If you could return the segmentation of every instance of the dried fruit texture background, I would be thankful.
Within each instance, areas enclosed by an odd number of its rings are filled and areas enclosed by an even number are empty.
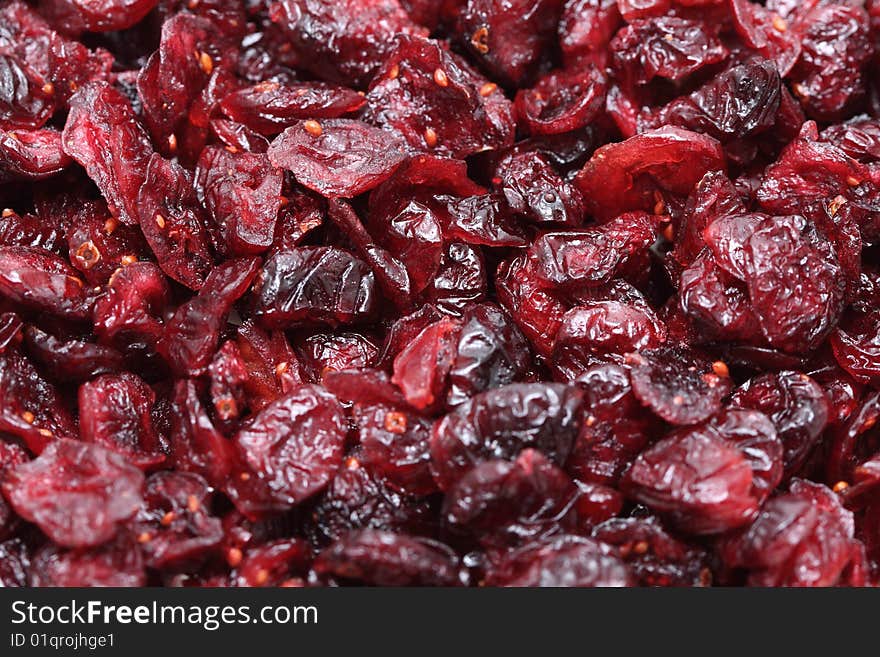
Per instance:
[[[0,581],[3,585],[244,586],[284,585],[841,586],[880,583],[880,143],[880,1],[674,0],[0,0],[0,334]]]

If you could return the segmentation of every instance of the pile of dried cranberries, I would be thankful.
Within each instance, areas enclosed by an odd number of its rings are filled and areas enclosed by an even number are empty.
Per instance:
[[[866,585],[880,581],[880,172],[880,2],[808,0],[111,0],[0,0],[0,337],[0,582],[4,585],[484,585],[549,586]]]

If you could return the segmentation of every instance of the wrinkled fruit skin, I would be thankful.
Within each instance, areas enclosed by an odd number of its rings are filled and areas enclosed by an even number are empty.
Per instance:
[[[0,586],[130,587],[543,586],[549,587],[880,586],[880,1],[836,0],[0,0]]]

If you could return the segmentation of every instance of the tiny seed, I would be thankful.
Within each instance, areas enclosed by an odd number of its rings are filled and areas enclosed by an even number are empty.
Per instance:
[[[321,135],[323,131],[321,125],[318,121],[312,120],[308,120],[304,122],[303,126],[306,131],[313,136],[317,137]]]
[[[840,493],[844,491],[849,488],[849,484],[845,481],[839,481],[835,483],[832,489],[835,493]]]
[[[471,42],[475,49],[482,54],[485,54],[489,52],[489,47],[488,43],[489,31],[487,27],[483,26],[476,30],[471,37]]]
[[[198,511],[201,505],[199,499],[194,495],[189,495],[187,501],[187,507],[190,512],[194,513]]]
[[[280,87],[280,83],[273,81],[263,81],[255,86],[255,89],[259,92],[269,92],[278,90]]]
[[[285,374],[289,368],[289,363],[285,362],[281,362],[276,366],[275,371],[276,377],[280,377],[279,378]]]
[[[240,480],[243,481],[248,481],[250,478],[250,474],[246,472],[242,472],[239,476]]]
[[[160,524],[167,527],[172,523],[176,516],[176,515],[173,511],[169,511],[160,519]]]
[[[92,241],[87,241],[79,246],[75,253],[76,258],[80,260],[83,267],[87,270],[92,268],[101,258],[100,252]]]
[[[152,535],[148,532],[143,532],[138,535],[137,540],[139,543],[143,544],[148,542],[152,539]]]
[[[241,550],[237,548],[231,548],[227,551],[226,558],[227,562],[230,567],[234,568],[238,566],[242,562],[243,558],[243,554]]]
[[[49,95],[53,95],[55,90],[54,85],[50,82],[48,82],[42,86],[42,90],[44,94]]]
[[[44,428],[37,429],[39,434],[45,437],[52,437],[52,431]]]
[[[31,424],[34,422],[35,418],[34,414],[32,412],[28,411],[24,411],[22,414],[22,418],[26,423]]]
[[[160,229],[164,229],[166,225],[166,221],[164,217],[162,215],[158,214],[155,217],[155,221],[157,225]]]
[[[136,255],[125,255],[121,257],[120,262],[124,266],[130,265],[138,261]]]
[[[237,404],[234,398],[225,398],[217,401],[216,406],[218,414],[222,420],[228,420],[232,418],[237,417],[238,413]]]
[[[448,77],[443,69],[437,68],[434,72],[433,76],[435,83],[441,87],[447,87],[449,83]]]
[[[396,79],[399,75],[400,70],[398,65],[394,64],[389,71],[388,77],[392,80]]]
[[[595,425],[597,421],[596,417],[592,415],[588,415],[585,421],[585,423],[587,427],[591,427]]]
[[[354,457],[348,457],[345,462],[346,469],[351,470],[356,470],[360,468],[360,463],[358,459]]]
[[[497,90],[497,83],[489,82],[482,85],[480,89],[480,95],[484,97],[488,97]]]
[[[210,55],[204,52],[201,52],[198,57],[200,67],[206,75],[211,75],[213,71],[214,66],[213,61]]]
[[[239,152],[239,150],[236,146],[229,145],[224,148],[230,153],[235,154]]]
[[[172,134],[168,136],[168,144],[170,152],[176,152],[178,144],[177,140],[176,135]]]
[[[286,580],[280,584],[280,587],[285,588],[302,588],[305,586],[305,582],[300,578],[291,578]]]
[[[668,42],[672,42],[674,38],[672,34],[670,33],[666,33],[663,38]]]
[[[263,586],[268,582],[269,578],[269,572],[264,569],[260,569],[256,574],[255,579],[255,583],[259,586]]]
[[[112,216],[106,220],[104,224],[104,231],[109,235],[113,233],[116,229],[118,227],[118,223],[117,219]]]
[[[788,24],[783,18],[778,15],[774,15],[772,21],[773,28],[782,33],[786,32],[788,28]]]
[[[828,212],[830,216],[834,217],[840,209],[847,201],[842,195],[837,195],[830,203],[828,207]]]
[[[646,554],[650,547],[649,543],[646,541],[638,541],[633,545],[632,550],[635,554],[642,555]]]
[[[675,395],[672,400],[674,404],[679,406],[683,404],[684,402],[684,398],[680,395]]]
[[[3,209],[2,214],[2,218],[7,218],[12,216],[16,214],[15,211],[9,208]]]
[[[438,137],[436,133],[433,128],[429,127],[425,129],[424,135],[424,139],[426,144],[430,149],[436,146],[438,142]]]
[[[720,377],[725,378],[729,377],[729,369],[725,362],[719,360],[712,363],[712,369],[715,374]]]
[[[846,180],[847,184],[852,187],[855,187],[861,184],[859,180],[853,176],[849,176]]]
[[[384,419],[384,426],[387,431],[397,434],[402,434],[406,431],[407,425],[407,419],[405,414],[393,410],[392,412],[386,413]]]

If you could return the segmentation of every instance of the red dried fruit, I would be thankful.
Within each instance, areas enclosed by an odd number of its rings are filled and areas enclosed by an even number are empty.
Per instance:
[[[273,243],[276,231],[276,223],[282,203],[282,189],[283,177],[281,171],[271,166],[267,156],[255,153],[231,153],[226,149],[210,147],[203,150],[199,160],[196,178],[200,196],[213,219],[211,225],[216,235],[214,241],[217,251],[226,256],[247,255],[265,252]]]
[[[751,526],[722,543],[720,553],[727,566],[748,569],[748,584],[755,586],[832,586],[838,583],[845,569],[853,559],[858,544],[853,539],[853,518],[851,513],[842,507],[836,495],[824,486],[804,480],[794,479],[788,493],[782,493],[767,503]]]
[[[211,491],[206,482],[198,475],[178,472],[160,472],[149,476],[144,487],[144,507],[139,511],[132,524],[132,535],[139,542],[146,566],[156,569],[176,569],[198,563],[219,546],[223,538],[223,531],[220,519],[210,515]]]
[[[461,323],[453,319],[445,318],[421,331],[397,356],[394,361],[394,373],[392,380],[401,390],[408,403],[415,408],[421,410],[434,408],[445,400],[448,388],[448,377],[456,355],[456,347],[461,330]]]
[[[504,159],[496,171],[496,175],[501,181],[498,186],[510,210],[535,223],[557,223],[571,225],[579,225],[583,223],[584,203],[579,191],[560,177],[540,154],[532,152],[515,155]]]
[[[103,0],[97,3],[87,0],[46,0],[40,4],[43,14],[53,25],[75,34],[83,31],[100,32],[123,30],[139,22],[156,6],[158,0]]]
[[[610,546],[591,539],[577,536],[562,536],[522,547],[504,556],[503,560],[490,571],[485,584],[492,586],[533,587],[616,587],[633,586],[636,580],[631,571]]]
[[[166,459],[161,450],[162,442],[153,425],[151,414],[156,394],[140,379],[130,372],[118,375],[102,375],[80,386],[78,397],[80,412],[79,422],[81,439],[85,442],[98,444],[123,455],[132,464],[144,469],[159,465]]]
[[[148,166],[153,150],[146,133],[138,122],[129,102],[121,92],[104,82],[92,82],[80,89],[70,100],[70,111],[62,135],[63,150],[84,167],[105,198],[112,213],[125,224],[137,224],[139,215],[138,192],[145,180]]]
[[[413,149],[459,158],[483,151],[498,149],[513,145],[514,129],[511,107],[502,92],[489,89],[487,81],[476,74],[461,60],[434,41],[413,36],[396,36],[394,48],[374,78],[367,95],[366,115],[395,135],[401,135]]]
[[[317,386],[302,386],[263,409],[250,424],[238,431],[234,442],[243,466],[243,470],[233,473],[227,485],[227,491],[239,509],[245,514],[256,514],[273,510],[284,510],[314,495],[327,485],[342,461],[346,427],[342,410],[336,399],[325,390]]]
[[[97,445],[62,439],[52,442],[36,460],[15,467],[5,473],[0,488],[18,515],[35,524],[57,544],[67,547],[86,547],[98,545],[112,538],[121,524],[134,515],[142,503],[141,492],[144,478],[141,472],[127,463],[122,456]]]
[[[610,219],[630,210],[652,210],[657,203],[655,193],[664,192],[679,195],[688,195],[696,183],[708,172],[726,169],[725,159],[720,145],[714,138],[674,127],[669,126],[637,135],[623,142],[601,147],[573,180],[584,196],[589,211],[601,219]]]
[[[302,247],[275,254],[267,259],[255,285],[256,303],[254,314],[261,323],[270,327],[291,327],[299,325],[325,325],[335,326],[360,322],[370,318],[375,311],[377,300],[374,276],[365,263],[343,250],[333,247]]]
[[[274,135],[299,120],[339,118],[358,111],[366,102],[364,96],[350,89],[318,82],[312,82],[286,86],[275,82],[264,82],[238,91],[225,97],[221,103],[221,110],[232,119],[261,134]]]
[[[702,422],[720,410],[722,401],[731,391],[731,383],[728,377],[718,375],[710,363],[696,356],[674,348],[667,348],[628,356],[627,361],[630,366],[633,392],[638,399],[661,418],[675,425],[687,425]]]
[[[451,549],[439,543],[392,532],[365,529],[344,535],[318,555],[314,567],[319,574],[357,581],[367,585],[386,586],[416,585],[421,586],[453,586],[463,583],[463,575],[457,558]]]
[[[787,474],[797,473],[820,441],[829,418],[829,404],[825,393],[819,384],[805,374],[789,371],[784,371],[774,374],[765,374],[750,380],[743,386],[735,391],[730,400],[730,406],[736,408],[750,408],[763,412],[771,419],[785,448],[785,466]]]
[[[312,557],[312,552],[308,544],[303,540],[294,538],[277,540],[249,549],[237,569],[235,577],[237,586],[277,586],[302,581],[299,577],[305,574]]]
[[[558,71],[543,76],[533,88],[519,91],[516,96],[515,107],[518,119],[532,135],[552,135],[570,132],[584,128],[594,122],[600,115],[604,109],[607,81],[602,72],[594,67],[588,66],[581,69],[576,68],[570,71]]]
[[[41,248],[2,246],[0,250],[0,297],[24,309],[48,313],[70,321],[81,322],[90,317],[93,300],[76,270],[59,257]]]
[[[104,295],[96,299],[93,315],[95,333],[103,343],[124,345],[133,343],[156,345],[163,332],[162,315],[169,303],[171,294],[168,283],[159,268],[151,262],[136,262],[118,269],[111,277]]]
[[[55,176],[69,166],[72,161],[62,150],[61,132],[50,128],[35,130],[24,130],[8,131],[0,129],[0,184],[16,180],[41,180]]]
[[[319,123],[315,121],[301,121],[288,128],[273,141],[268,152],[269,158],[273,165],[292,172],[299,183],[329,198],[351,198],[375,187],[388,178],[407,156],[405,143],[393,135],[362,122],[348,119],[330,119]]]
[[[531,78],[555,36],[555,29],[562,9],[562,0],[539,0],[535,2],[520,0],[469,0],[458,16],[457,30],[460,41],[483,67],[494,76],[512,86],[518,87]]]
[[[303,54],[302,65],[321,77],[359,87],[364,86],[389,53],[394,35],[401,34],[425,36],[427,30],[415,24],[396,0],[322,0],[281,0],[273,4],[270,13],[272,20],[280,25],[290,39],[295,50]]]
[[[570,453],[580,427],[584,396],[577,388],[556,384],[512,384],[479,394],[457,408],[435,424],[431,441],[432,470],[440,488],[446,490],[478,463],[491,459],[514,460],[523,449],[536,448],[558,465],[563,464]]]
[[[559,40],[566,64],[570,65],[586,60],[596,60],[603,65],[608,44],[622,23],[617,0],[566,0],[558,26]]]
[[[28,585],[35,587],[143,587],[148,582],[141,553],[132,539],[120,538],[115,541],[98,547],[74,549],[65,549],[48,543],[33,555],[30,565]]]

